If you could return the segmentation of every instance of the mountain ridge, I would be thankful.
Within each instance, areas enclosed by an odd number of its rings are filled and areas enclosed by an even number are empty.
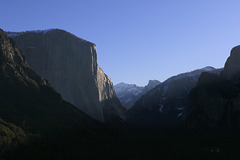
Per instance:
[[[158,125],[168,127],[176,127],[183,126],[184,122],[185,113],[185,109],[188,104],[188,98],[190,90],[196,85],[199,77],[202,72],[211,72],[216,74],[220,74],[221,69],[216,69],[210,66],[199,69],[189,72],[179,74],[171,77],[166,80],[153,89],[148,92],[142,96],[128,112],[130,117],[130,123],[136,123],[140,125]]]

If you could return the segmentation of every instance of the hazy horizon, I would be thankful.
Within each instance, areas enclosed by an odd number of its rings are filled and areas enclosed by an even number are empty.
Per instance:
[[[209,66],[217,68],[222,68],[232,48],[240,43],[240,22],[238,20],[239,11],[238,6],[240,2],[236,1],[210,1],[205,0],[198,2],[186,1],[128,1],[124,0],[120,2],[106,1],[68,1],[59,0],[45,1],[29,1],[31,0],[16,1],[13,6],[12,1],[2,0],[2,12],[1,17],[3,21],[1,28],[6,31],[12,31],[41,30],[55,28],[63,29],[79,37],[97,44],[98,64],[111,79],[114,84],[122,82],[143,86],[147,84],[149,80],[158,80],[162,82],[172,76],[182,73]]]

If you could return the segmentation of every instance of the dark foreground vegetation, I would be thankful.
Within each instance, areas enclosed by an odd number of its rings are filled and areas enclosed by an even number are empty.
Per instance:
[[[131,159],[145,159],[149,160],[158,159],[230,159],[236,159],[240,157],[240,141],[239,130],[232,130],[198,131],[189,131],[181,129],[173,130],[174,129],[138,128],[127,128],[116,131],[110,131],[112,134],[107,138],[101,140],[99,139],[95,139],[91,136],[86,135],[72,136],[64,135],[56,137],[53,136],[49,137],[39,137],[32,135],[30,137],[26,143],[21,143],[13,149],[6,150],[2,151],[1,155],[2,159]]]

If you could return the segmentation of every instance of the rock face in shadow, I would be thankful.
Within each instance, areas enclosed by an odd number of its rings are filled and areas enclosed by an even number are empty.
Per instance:
[[[240,62],[239,64],[240,56],[240,46],[235,46],[237,47],[234,47],[231,51],[230,57],[227,60],[225,64],[224,69],[221,74],[221,77],[225,78],[224,79],[229,81],[234,84],[240,84]]]
[[[62,96],[65,100],[71,103],[85,113],[98,120],[103,121],[108,118],[104,117],[104,112],[109,112],[103,108],[106,108],[104,101],[110,101],[114,104],[111,109],[113,110],[112,114],[125,120],[125,111],[116,97],[114,89],[111,81],[98,66],[97,62],[96,45],[92,43],[77,37],[63,30],[53,29],[55,30],[34,31],[19,33],[8,32],[8,35],[12,37],[18,44],[24,56],[26,56],[29,65],[39,74],[50,82],[53,86]]]
[[[240,127],[240,67],[239,63],[240,59],[240,45],[232,49],[230,57],[227,60],[224,68],[220,75],[215,75],[208,73],[203,73],[200,77],[196,87],[191,90],[190,94],[190,103],[187,108],[186,121],[186,127],[192,129],[212,129],[231,128]]]
[[[189,93],[192,88],[196,85],[199,77],[202,72],[211,72],[216,74],[220,74],[221,69],[216,69],[212,67],[206,67],[201,69],[190,72],[185,73],[174,76],[168,79],[153,89],[148,92],[139,99],[132,108],[128,111],[131,123],[134,123],[140,125],[155,125],[159,127],[183,127],[184,123],[185,115],[185,110],[189,103]]]

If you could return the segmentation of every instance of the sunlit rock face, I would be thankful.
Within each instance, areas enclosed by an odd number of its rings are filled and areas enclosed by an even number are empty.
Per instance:
[[[196,87],[191,91],[190,96],[190,103],[187,109],[186,124],[187,128],[196,129],[210,129],[231,128],[240,127],[240,86],[239,88],[240,80],[240,64],[239,66],[240,58],[240,47],[238,46],[232,49],[230,57],[227,60],[224,68],[220,75],[214,75],[209,73],[205,73],[201,75],[198,82]]]
[[[97,68],[97,84],[99,96],[99,102],[102,104],[103,108],[104,117],[106,122],[113,125],[116,123],[121,123],[121,122],[126,120],[126,109],[122,107],[115,93],[113,84],[111,81],[111,80],[103,71],[98,65]]]
[[[35,31],[16,33],[8,32],[8,35],[12,37],[18,44],[23,53],[26,57],[30,66],[39,74],[50,82],[57,91],[61,94],[64,99],[68,101],[87,114],[96,119],[102,121],[105,119],[103,111],[104,105],[102,101],[114,99],[115,94],[113,86],[111,89],[111,80],[98,68],[97,60],[96,45],[92,43],[77,37],[63,30],[53,29],[55,30]],[[124,117],[124,114],[120,113],[116,110],[115,115],[116,116]],[[118,104],[118,100],[116,100],[116,106],[112,108],[122,108],[120,104]]]

